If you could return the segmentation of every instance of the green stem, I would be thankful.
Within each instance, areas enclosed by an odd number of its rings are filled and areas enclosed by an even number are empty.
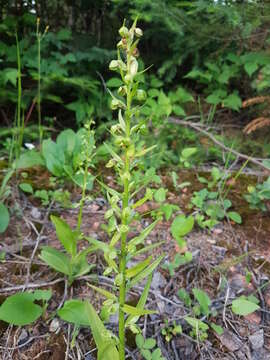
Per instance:
[[[86,189],[87,181],[88,169],[88,165],[87,160],[85,164],[84,175],[83,186],[82,190],[82,194],[80,202],[80,206],[79,211],[77,225],[77,230],[80,231],[82,220],[83,207],[85,199]]]
[[[123,308],[125,304],[126,294],[126,266],[127,258],[126,260],[127,250],[127,233],[123,233],[121,239],[121,248],[120,263],[119,270],[122,275],[122,280],[119,291],[119,329],[118,333],[119,339],[119,360],[125,360],[125,314]],[[124,173],[125,174],[124,181],[124,190],[122,196],[122,225],[128,225],[128,220],[125,214],[125,210],[128,206],[130,197],[129,188],[130,166],[130,159],[128,149],[125,150],[124,159],[125,164]],[[129,138],[130,134],[130,116],[131,104],[132,100],[131,91],[132,85],[130,84],[127,90],[127,106],[125,114],[126,131],[125,132],[126,138]],[[128,53],[127,62],[127,66],[129,70],[130,64],[130,56]]]
[[[16,158],[18,159],[20,155],[20,145],[21,147],[20,141],[20,137],[22,140],[23,136],[23,128],[21,122],[21,102],[22,94],[21,73],[21,61],[19,43],[18,36],[16,32],[16,41],[17,61],[17,71],[18,69],[17,78],[17,116],[16,118],[17,122],[16,126],[18,133],[19,131],[19,137],[17,134],[16,139]]]
[[[40,149],[41,149],[43,134],[43,132],[41,122],[41,42],[40,33],[37,34],[38,53],[38,80],[37,99],[37,105],[38,121],[39,133],[39,137]]]

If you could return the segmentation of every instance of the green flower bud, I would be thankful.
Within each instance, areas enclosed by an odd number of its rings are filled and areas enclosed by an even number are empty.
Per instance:
[[[125,182],[123,181],[128,180],[129,182],[130,178],[130,173],[126,172],[124,172],[121,176],[122,181]]]
[[[122,96],[125,96],[127,93],[127,87],[125,86],[120,86],[118,90],[118,94]]]
[[[112,215],[113,217],[114,212],[113,214],[113,209],[111,208],[105,212],[104,217],[105,219],[109,219]]]
[[[106,168],[110,168],[114,166],[115,166],[115,160],[111,159],[110,159],[108,163],[104,166],[106,166]]]
[[[139,28],[135,28],[135,35],[139,38],[143,36],[143,31]]]
[[[116,251],[112,249],[109,254],[109,259],[113,260],[114,259],[117,257],[117,252]]]
[[[132,158],[133,156],[134,158],[135,153],[135,149],[134,144],[132,145],[130,145],[127,152],[127,155]]]
[[[130,69],[130,74],[133,78],[137,73],[138,69],[138,63],[136,59],[134,57],[132,61],[131,60]]]
[[[131,214],[131,209],[128,207],[124,209],[123,212],[123,217],[125,218],[129,218],[129,217]]]
[[[120,36],[125,38],[129,36],[129,31],[127,27],[123,26],[119,29],[119,32]]]
[[[103,273],[104,276],[108,275],[114,270],[110,267],[107,267]]]
[[[116,60],[112,60],[109,65],[109,69],[113,71],[116,71],[117,70],[119,65],[118,66],[118,61]]]
[[[125,104],[121,101],[115,98],[113,98],[111,102],[111,108],[112,110],[116,110],[118,108],[124,109],[125,108]]]
[[[120,233],[127,233],[129,231],[129,227],[126,225],[122,224],[119,229]]]
[[[119,106],[119,100],[118,100],[114,98],[113,98],[111,102],[111,108],[112,110],[116,110]]]
[[[147,127],[145,124],[142,124],[139,130],[141,134],[146,135],[147,133],[148,128]]]
[[[120,128],[119,124],[114,124],[116,125],[111,126],[111,130],[112,134],[115,134],[118,130],[119,132]]]
[[[126,64],[121,60],[116,61],[118,62],[118,66],[122,71],[126,71],[127,69],[127,68]]]
[[[120,40],[117,44],[117,48],[123,48],[124,50],[125,46],[122,40]]]
[[[129,32],[129,34],[128,34],[132,41],[134,37],[134,29],[130,29]]]
[[[120,286],[123,282],[123,275],[124,274],[120,273],[115,277],[114,283],[116,286]]]
[[[133,77],[129,74],[126,74],[124,78],[125,82],[127,83],[131,82]]]
[[[138,101],[145,101],[147,96],[145,91],[141,89],[138,89],[136,93],[136,97]]]
[[[117,136],[114,141],[115,145],[120,146],[122,146],[124,141],[124,138],[121,136]]]

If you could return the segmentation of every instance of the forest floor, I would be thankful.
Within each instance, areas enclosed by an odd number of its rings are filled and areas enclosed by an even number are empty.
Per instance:
[[[242,217],[243,223],[239,225],[224,221],[210,231],[204,230],[197,227],[187,236],[187,248],[193,255],[192,262],[179,267],[173,276],[162,266],[155,272],[149,296],[148,308],[158,310],[157,314],[142,318],[139,323],[146,337],[154,337],[164,356],[167,360],[224,359],[270,359],[270,214],[250,210],[241,197],[247,180],[254,181],[255,177],[241,176],[231,188],[229,196],[237,206],[237,210]],[[92,273],[77,280],[68,289],[66,279],[50,269],[39,260],[38,255],[41,247],[45,244],[60,249],[53,225],[49,220],[50,213],[61,215],[71,226],[76,227],[78,209],[64,209],[54,203],[48,208],[40,206],[38,201],[14,190],[13,199],[17,209],[5,234],[1,236],[0,250],[5,252],[6,256],[0,263],[0,304],[9,295],[25,289],[52,289],[53,295],[50,301],[44,318],[39,320],[35,324],[24,327],[8,326],[5,322],[0,322],[0,359],[35,360],[95,359],[95,347],[89,329],[83,327],[73,343],[71,339],[73,327],[52,316],[68,298],[87,298],[99,309],[102,299],[86,283],[98,284],[108,289],[113,285],[102,276],[104,268],[104,260],[100,254],[89,255],[89,262],[95,264]],[[201,341],[190,336],[190,329],[183,319],[191,311],[177,296],[178,289],[184,289],[190,294],[193,287],[204,290],[211,299],[211,310],[216,310],[218,315],[211,320],[224,328],[223,335],[218,335],[209,328],[207,340]],[[107,203],[100,193],[96,193],[92,200],[85,202],[81,232],[106,241],[106,234],[102,229]],[[176,191],[166,175],[161,176],[165,187],[169,189],[167,196],[169,202],[176,204],[186,212],[188,203],[193,191],[202,188],[194,172],[183,171],[178,174],[181,181],[190,181],[192,186]],[[147,240],[147,244],[164,241],[163,246],[155,252],[165,254],[164,263],[172,261],[178,249],[170,233],[170,222],[163,221],[151,234]],[[256,295],[260,303],[260,310],[248,316],[237,316],[231,311],[230,304],[238,295]],[[162,333],[163,328],[175,322],[183,326],[183,334],[174,336],[168,343]],[[135,345],[134,336],[128,333],[127,340],[129,359],[142,359]],[[143,290],[142,284],[130,294],[130,303],[134,302]],[[149,225],[151,219],[143,216],[135,232]],[[37,173],[35,180],[39,185],[47,181],[46,176]],[[117,318],[112,318],[108,327],[117,331]],[[140,209],[142,214],[147,213],[151,208],[151,204]],[[78,201],[80,194],[75,192],[71,196],[74,202]],[[249,282],[246,277],[248,272],[250,276]],[[107,181],[112,181],[109,175]]]

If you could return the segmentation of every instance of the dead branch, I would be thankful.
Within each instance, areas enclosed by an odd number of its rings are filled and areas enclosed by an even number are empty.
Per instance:
[[[169,117],[168,121],[171,123],[190,127],[195,130],[201,133],[211,139],[213,143],[217,145],[226,151],[231,153],[239,157],[240,158],[247,160],[251,163],[252,163],[268,171],[269,173],[270,169],[267,166],[262,163],[263,160],[268,160],[266,159],[260,159],[256,158],[240,153],[237,151],[228,147],[221,142],[215,138],[215,136],[204,129],[202,128],[201,124],[196,123],[183,120],[173,117]]]

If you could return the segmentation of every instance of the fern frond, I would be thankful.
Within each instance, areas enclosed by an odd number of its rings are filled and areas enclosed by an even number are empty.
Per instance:
[[[270,103],[270,96],[259,96],[257,97],[251,98],[246,100],[242,102],[242,108],[244,108],[248,107],[252,105],[264,103],[264,102],[269,101]]]
[[[267,127],[265,126],[270,126],[270,118],[262,117],[258,117],[260,118],[257,118],[248,123],[243,130],[243,131],[245,134],[249,134],[260,128]]]

